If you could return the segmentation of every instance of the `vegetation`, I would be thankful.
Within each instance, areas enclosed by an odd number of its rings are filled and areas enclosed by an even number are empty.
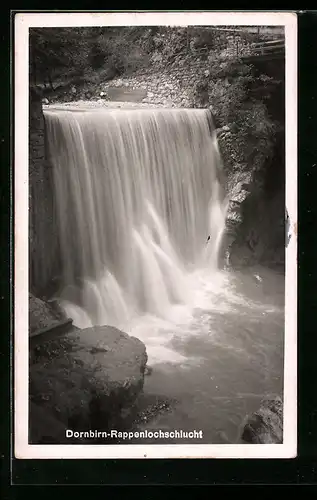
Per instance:
[[[222,63],[214,62],[210,69],[210,77],[207,85],[208,91],[209,103],[212,107],[217,120],[218,127],[228,126],[229,130],[222,136],[224,145],[222,152],[225,164],[229,170],[249,168],[251,164],[254,171],[258,171],[273,153],[275,138],[282,125],[276,118],[270,115],[265,101],[270,97],[271,87],[280,83],[267,75],[263,74],[256,75],[254,68],[250,65],[246,65],[238,60]],[[262,92],[259,96],[259,88]]]
[[[148,55],[152,48],[149,42],[149,35],[153,32],[152,27],[147,30],[142,27],[122,27],[118,28],[88,27],[72,28],[34,28],[30,30],[30,79],[33,84],[47,84],[51,86],[63,80],[85,81],[90,79],[96,70],[107,69],[109,79],[121,73],[132,71],[148,64]]]
[[[107,68],[111,74],[120,74],[147,67],[151,63],[166,65],[172,63],[179,54],[188,57],[199,54],[203,57],[207,57],[208,51],[223,49],[227,46],[227,33],[208,27],[173,27],[155,26],[151,27],[137,26],[126,26],[122,27],[74,27],[52,28],[31,28],[30,33],[30,63],[31,82],[46,82],[52,84],[62,77],[66,79],[93,74],[94,71]],[[245,40],[250,39],[250,34],[244,33]]]

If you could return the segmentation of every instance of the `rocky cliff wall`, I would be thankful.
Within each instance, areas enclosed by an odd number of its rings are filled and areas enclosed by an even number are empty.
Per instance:
[[[47,153],[45,145],[45,128],[42,104],[42,98],[41,93],[31,88],[30,95],[29,118],[29,257],[30,271],[29,275],[30,283],[30,290],[37,294],[42,294],[55,273],[57,264],[58,256],[57,235],[55,225],[52,170],[47,157]]]

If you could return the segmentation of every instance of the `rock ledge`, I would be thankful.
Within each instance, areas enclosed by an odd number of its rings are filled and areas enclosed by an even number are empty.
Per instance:
[[[37,352],[33,354],[33,362],[30,366],[30,442],[34,444],[39,443],[43,437],[38,429],[43,427],[42,422],[36,422],[40,415],[46,415],[49,422],[49,435],[45,434],[45,442],[71,443],[70,439],[61,440],[61,429],[65,428],[75,431],[119,429],[129,414],[129,411],[143,387],[147,356],[145,346],[141,341],[122,332],[114,327],[102,326],[73,331],[56,341],[49,341],[39,347]],[[77,444],[83,441],[76,439]]]

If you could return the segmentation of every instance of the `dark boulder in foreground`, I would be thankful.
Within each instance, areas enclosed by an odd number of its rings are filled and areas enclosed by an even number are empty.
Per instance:
[[[245,443],[254,444],[283,444],[283,402],[278,396],[275,399],[263,400],[258,411],[248,418],[242,434],[242,439]]]
[[[132,406],[143,387],[147,356],[144,344],[139,340],[124,333],[114,327],[104,326],[75,330],[61,338],[41,345],[32,356],[33,360],[30,366],[30,442],[34,444],[44,442],[71,444],[92,441],[87,439],[67,439],[63,430],[69,429],[77,432],[94,430],[103,431],[119,428],[127,417]],[[48,422],[44,426],[43,421]]]
[[[31,402],[29,410],[29,432],[32,444],[59,444],[64,442],[66,433],[66,426],[52,415],[51,412],[40,406]]]

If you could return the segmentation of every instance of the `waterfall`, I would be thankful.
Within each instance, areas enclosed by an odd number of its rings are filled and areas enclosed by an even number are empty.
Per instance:
[[[61,302],[78,327],[109,324],[117,326],[137,315],[148,314],[166,318],[173,304],[186,304],[190,302],[190,288],[187,278],[190,273],[198,269],[217,270],[221,241],[225,226],[226,204],[219,181],[220,157],[215,134],[210,122],[210,111],[201,109],[83,110],[52,110],[45,110],[47,139],[54,180],[54,194],[56,202],[60,253],[63,267],[63,288],[60,292]]]

